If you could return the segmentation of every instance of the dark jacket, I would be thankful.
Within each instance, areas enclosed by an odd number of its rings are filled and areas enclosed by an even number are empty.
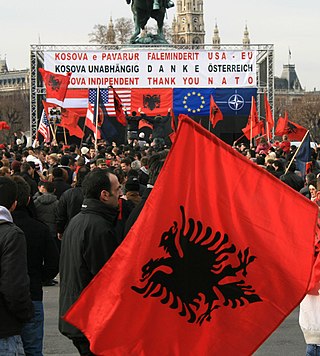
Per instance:
[[[54,194],[56,195],[59,200],[61,196],[66,190],[67,190],[71,188],[70,184],[66,183],[63,178],[54,178],[53,181],[53,185],[54,183],[55,190]]]
[[[28,272],[30,279],[30,291],[32,300],[37,301],[42,301],[43,298],[42,283],[55,277],[58,273],[59,255],[58,249],[49,231],[48,226],[41,222],[32,218],[28,213],[27,209],[19,208],[12,213],[14,222],[25,234],[27,245],[27,252]]]
[[[56,238],[57,233],[56,224],[56,212],[58,205],[59,202],[57,196],[53,194],[48,193],[44,193],[36,198],[34,201],[34,203],[38,220],[39,220],[47,225],[53,238]]]
[[[141,200],[135,207],[131,212],[129,216],[126,221],[125,225],[123,238],[127,235],[129,231],[137,219],[145,204],[147,199],[149,196],[152,190],[152,188],[146,188],[146,189],[141,198]]]
[[[98,200],[92,199],[84,199],[81,212],[71,219],[64,233],[61,246],[60,267],[60,287],[59,310],[59,316],[63,316],[66,312],[77,299],[83,290],[109,259],[118,245],[114,229],[119,209],[111,208]],[[59,318],[59,328],[60,332],[71,339],[84,336],[79,330],[63,320]]]
[[[31,191],[31,196],[32,196],[38,192],[38,188],[36,180],[31,177],[27,172],[24,172],[20,174],[23,177],[30,187]]]
[[[304,186],[304,182],[303,178],[299,176],[293,172],[288,171],[288,172],[281,176],[280,175],[280,180],[282,181],[291,187],[295,190],[299,192]]]
[[[23,232],[16,225],[12,223],[12,219],[8,210],[3,207],[0,207],[0,297],[0,338],[4,338],[20,334],[23,323],[31,319],[33,315],[33,307],[30,295],[30,290],[29,279],[27,271],[27,262],[26,241]]]
[[[63,233],[70,220],[76,215],[80,212],[83,200],[83,193],[81,187],[77,186],[64,192],[61,196],[59,200],[58,207],[56,211],[56,227],[58,233]]]
[[[171,115],[169,111],[166,117],[163,117],[157,116],[154,118],[145,116],[144,119],[148,121],[149,123],[153,125],[152,136],[153,140],[155,138],[163,138],[163,139],[167,136],[166,129],[167,123],[169,120]]]

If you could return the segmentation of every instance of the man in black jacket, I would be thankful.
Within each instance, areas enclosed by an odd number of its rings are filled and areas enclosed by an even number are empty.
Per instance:
[[[63,233],[71,219],[80,212],[83,200],[82,183],[85,177],[90,171],[87,166],[82,166],[78,171],[76,177],[76,184],[74,188],[69,189],[62,194],[59,200],[58,207],[56,211],[56,225],[57,229],[58,237],[61,241]]]
[[[33,314],[33,308],[30,296],[30,290],[29,279],[27,271],[27,257],[25,237],[23,233],[17,226],[13,224],[12,217],[10,213],[15,209],[17,196],[17,185],[13,180],[7,177],[0,177],[0,281],[0,355],[23,355],[24,353],[20,334],[23,324],[32,318]]]
[[[12,214],[14,223],[24,232],[27,244],[27,252],[28,272],[30,280],[30,287],[31,297],[35,312],[35,316],[28,322],[24,325],[21,334],[25,352],[27,356],[38,355],[42,355],[44,327],[43,294],[42,285],[44,281],[50,280],[58,274],[59,255],[57,246],[47,225],[31,217],[27,208],[30,200],[30,187],[22,177],[16,176],[12,178],[17,184],[18,188],[17,206],[15,210]]]
[[[97,169],[87,174],[82,185],[84,196],[81,212],[71,219],[63,235],[61,248],[60,267],[59,329],[61,333],[71,339],[81,355],[92,355],[90,348],[89,342],[85,336],[76,328],[66,322],[61,318],[78,298],[83,290],[90,282],[111,256],[117,247],[117,239],[114,229],[117,220],[118,212],[118,200],[120,195],[121,189],[119,182],[115,174],[99,169]]]

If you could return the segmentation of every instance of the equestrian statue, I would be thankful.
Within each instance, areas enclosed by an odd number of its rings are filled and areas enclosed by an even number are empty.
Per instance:
[[[131,4],[131,8],[133,15],[135,31],[130,40],[130,43],[137,44],[135,43],[146,44],[164,44],[168,43],[165,38],[163,31],[164,17],[166,13],[166,9],[174,6],[173,0],[126,0],[127,4]],[[147,23],[150,18],[156,19],[157,25],[157,35],[147,34],[145,32],[145,27]]]

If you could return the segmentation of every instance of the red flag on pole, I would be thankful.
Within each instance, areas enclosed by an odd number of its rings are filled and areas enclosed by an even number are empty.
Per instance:
[[[57,125],[65,128],[68,129],[70,137],[71,136],[75,136],[79,138],[83,138],[84,134],[84,133],[78,125],[79,115],[71,110],[69,110],[62,108],[61,117],[61,123]]]
[[[46,87],[46,95],[49,99],[50,96],[50,101],[53,102],[57,99],[57,104],[61,105],[64,100],[70,80],[71,74],[73,73],[67,73],[66,77],[65,75],[64,75],[53,73],[49,71],[44,70],[43,68],[39,68],[39,71],[43,79],[44,83]]]
[[[258,112],[257,113],[256,103],[254,98],[252,95],[252,100],[250,113],[246,127],[242,130],[247,139],[251,140],[262,132],[263,128],[263,121],[259,121]]]
[[[113,92],[114,102],[114,106],[116,114],[116,120],[124,126],[128,125],[127,124],[127,122],[123,108],[123,106],[121,100],[119,96],[116,92],[114,88],[111,85],[110,88],[112,88]]]
[[[277,136],[281,136],[285,134],[288,136],[289,140],[294,141],[301,141],[305,135],[307,131],[307,129],[302,126],[298,124],[288,120],[288,115],[286,111],[285,113],[285,118],[281,117],[278,119],[277,126],[275,131],[275,135]]]
[[[272,131],[273,126],[274,128],[274,122],[272,113],[271,109],[270,104],[269,102],[266,94],[264,94],[265,113],[266,117],[266,124],[267,128],[266,133],[269,138]]]
[[[3,121],[0,121],[0,130],[10,130],[10,127],[7,122]]]
[[[176,135],[177,127],[175,119],[175,116],[173,111],[171,108],[171,127],[172,131],[169,136],[170,139],[173,144],[173,142],[174,140]]]
[[[223,120],[223,115],[221,111],[215,102],[213,97],[211,94],[210,99],[210,114],[209,118],[212,124],[212,128],[214,128],[216,125],[218,121]]]
[[[98,355],[248,355],[253,353],[299,303],[305,295],[310,279],[313,261],[315,229],[318,211],[317,206],[241,155],[192,120],[184,117],[180,123],[172,149],[142,212],[121,245],[65,316],[65,320],[83,331],[90,341],[91,352]],[[293,209],[285,209],[279,214],[274,214],[274,206],[280,201],[286,206],[293,206]]]
[[[283,117],[279,117],[275,131],[275,135],[277,136],[281,136],[285,134],[287,130],[288,122],[288,114],[289,113],[285,112],[285,116]]]

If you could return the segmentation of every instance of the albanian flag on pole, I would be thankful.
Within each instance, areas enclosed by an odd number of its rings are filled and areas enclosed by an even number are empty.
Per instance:
[[[51,97],[50,102],[54,102],[60,105],[62,104],[65,98],[70,79],[72,73],[71,72],[66,75],[64,75],[53,73],[49,71],[44,70],[43,68],[39,68],[39,71],[41,75],[45,85],[46,89],[46,95],[49,99]]]
[[[299,303],[307,292],[314,258],[314,239],[318,210],[317,206],[244,157],[189,118],[182,118],[173,146],[155,185],[140,215],[121,245],[63,318],[84,332],[90,342],[92,353],[100,355],[248,355],[253,353]],[[273,209],[280,201],[282,205],[292,207],[275,214]],[[261,200],[264,206],[261,210]]]

